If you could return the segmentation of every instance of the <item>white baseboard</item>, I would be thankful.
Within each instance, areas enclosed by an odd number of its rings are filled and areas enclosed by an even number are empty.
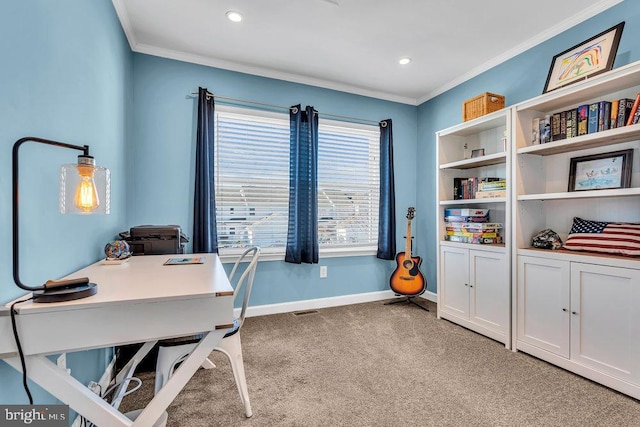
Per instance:
[[[249,317],[308,310],[339,306],[377,301],[395,298],[396,294],[392,290],[382,291],[348,295],[297,301],[248,307],[246,316]],[[437,303],[437,294],[427,291],[418,297]],[[235,309],[235,315],[239,316],[240,308]]]
[[[106,391],[113,377],[116,364],[116,359],[115,355],[114,355],[104,372],[100,379],[98,383],[103,393]],[[77,415],[73,422],[71,426],[74,427],[82,427],[81,415]]]

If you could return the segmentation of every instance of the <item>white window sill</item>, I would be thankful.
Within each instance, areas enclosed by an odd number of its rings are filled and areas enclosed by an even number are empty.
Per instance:
[[[334,258],[343,257],[366,256],[375,256],[377,253],[377,247],[369,246],[359,246],[357,247],[344,247],[320,248],[320,258]],[[260,261],[284,261],[285,253],[285,248],[270,248],[261,250]],[[219,256],[222,263],[233,263],[244,251],[244,249],[239,248],[237,249],[231,249],[223,250]]]

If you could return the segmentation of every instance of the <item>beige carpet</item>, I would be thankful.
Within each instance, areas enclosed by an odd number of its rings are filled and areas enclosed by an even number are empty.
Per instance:
[[[230,368],[223,355],[215,352],[212,358],[218,367],[211,370],[199,370],[168,410],[170,427],[230,426],[640,426],[640,402],[527,355],[506,350],[503,345],[444,320],[435,319],[435,304],[429,303],[431,313],[407,304],[383,305],[381,301],[319,310],[315,313],[297,316],[292,313],[249,318],[241,331],[248,385],[254,416],[246,420]],[[120,408],[125,411],[143,407],[153,390],[153,374],[142,373],[143,387],[128,397]]]

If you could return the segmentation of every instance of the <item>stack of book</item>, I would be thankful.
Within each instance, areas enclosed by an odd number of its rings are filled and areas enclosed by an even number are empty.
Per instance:
[[[482,178],[478,177],[462,178],[457,178],[453,178],[453,199],[455,200],[481,198],[496,197],[505,197],[506,191],[506,179],[495,177],[486,177]],[[505,194],[499,195],[496,193],[490,194],[489,191],[501,191]],[[484,194],[478,197],[479,192],[484,192]]]
[[[448,241],[481,244],[489,244],[502,243],[502,238],[501,234],[502,224],[489,222],[489,209],[462,209],[454,208],[452,209],[445,209],[445,232],[444,239]]]
[[[478,190],[475,194],[475,199],[494,198],[501,198],[506,197],[506,179],[499,179],[494,181],[483,181],[478,184]]]
[[[547,115],[543,118],[534,118],[532,124],[532,144],[542,144],[550,142],[598,132],[640,123],[640,93],[634,98],[624,98],[608,101],[604,100],[582,105],[572,109]]]

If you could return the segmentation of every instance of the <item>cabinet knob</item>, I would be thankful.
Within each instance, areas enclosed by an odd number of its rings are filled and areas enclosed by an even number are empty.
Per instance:
[[[567,312],[568,310],[566,308],[562,308],[563,313],[564,312]]]
[[[572,311],[572,314],[576,315],[579,314],[578,312],[574,311]]]
[[[469,285],[470,288],[473,288],[473,285]]]
[[[470,286],[466,283],[464,285],[466,286]]]

